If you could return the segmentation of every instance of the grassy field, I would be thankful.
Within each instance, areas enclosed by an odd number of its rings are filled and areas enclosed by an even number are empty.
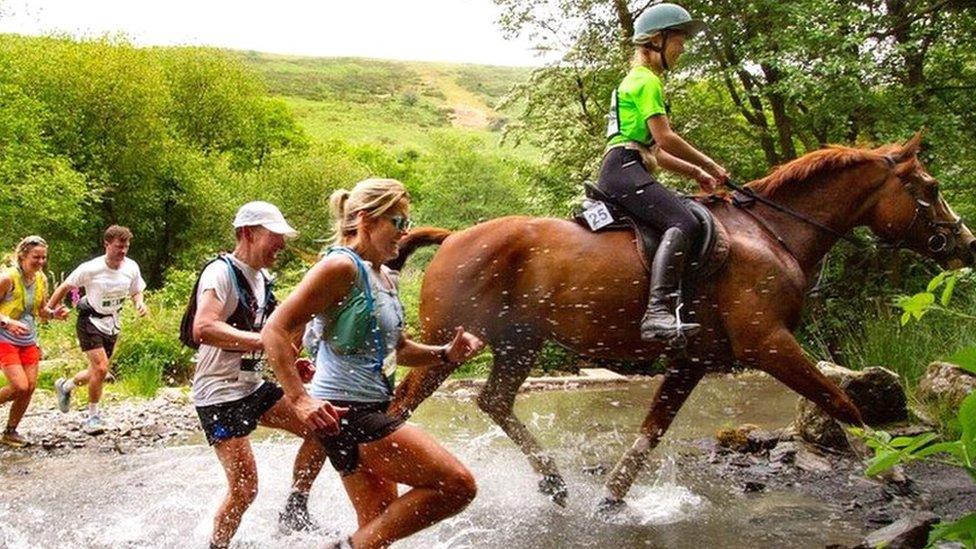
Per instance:
[[[272,94],[285,100],[303,127],[313,139],[321,141],[340,140],[348,142],[373,144],[397,150],[429,151],[431,140],[440,135],[469,135],[483,137],[490,147],[483,153],[532,161],[539,160],[539,151],[529,146],[512,147],[501,142],[505,125],[517,114],[515,106],[500,111],[495,108],[512,87],[528,78],[530,70],[526,68],[351,58],[317,58],[276,55],[253,52],[238,52],[246,64],[262,76]]]

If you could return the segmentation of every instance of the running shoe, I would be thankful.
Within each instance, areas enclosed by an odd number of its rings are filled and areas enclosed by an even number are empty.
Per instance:
[[[87,419],[83,425],[83,431],[89,435],[95,435],[102,434],[106,428],[105,424],[98,415],[92,415]]]
[[[4,431],[3,435],[0,438],[0,443],[2,443],[15,448],[21,448],[29,444],[29,441],[14,430],[9,429]]]
[[[63,413],[67,413],[70,408],[70,401],[71,391],[65,390],[63,386],[66,382],[66,378],[60,378],[55,381],[54,386],[56,394],[58,408]]]
[[[320,529],[319,525],[310,517],[307,507],[307,494],[302,494],[298,492],[293,492],[290,496],[284,510],[279,515],[279,529],[282,534],[288,534],[294,531],[306,532],[315,531]]]

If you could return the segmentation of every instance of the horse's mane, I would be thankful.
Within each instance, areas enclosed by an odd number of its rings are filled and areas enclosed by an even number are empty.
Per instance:
[[[801,182],[828,170],[836,170],[846,168],[859,163],[869,161],[882,161],[890,146],[876,149],[860,149],[837,145],[830,145],[824,148],[809,153],[776,168],[766,177],[751,182],[746,185],[762,195],[769,196],[782,186],[791,182]]]

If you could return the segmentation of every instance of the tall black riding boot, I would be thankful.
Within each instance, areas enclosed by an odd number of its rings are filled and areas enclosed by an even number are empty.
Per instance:
[[[672,309],[672,301],[679,298],[679,286],[685,261],[690,245],[684,232],[673,226],[662,234],[661,242],[654,256],[651,268],[650,289],[647,310],[641,322],[641,338],[645,341],[669,340],[679,336],[691,336],[700,329],[700,325],[695,323],[679,323]]]

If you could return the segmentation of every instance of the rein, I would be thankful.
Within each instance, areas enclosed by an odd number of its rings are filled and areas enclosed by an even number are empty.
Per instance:
[[[726,181],[725,185],[746,199],[733,195],[732,204],[751,217],[768,233],[796,260],[797,256],[783,238],[759,215],[750,210],[751,203],[758,202],[842,240],[849,242],[859,249],[868,249],[871,245],[832,228],[818,221],[758,194],[753,190],[730,179]],[[917,196],[913,189],[909,187],[909,191],[915,199],[916,207],[911,221],[903,231],[900,238],[893,242],[878,238],[878,246],[883,249],[896,250],[904,244],[920,217],[925,217],[929,227],[939,231],[928,238],[927,247],[932,253],[942,253],[954,246],[956,242],[955,236],[959,234],[963,220],[960,216],[954,221],[937,221],[931,216],[922,216],[925,210],[932,208],[932,204]],[[897,163],[891,156],[885,155],[884,159],[890,169],[894,168]],[[951,237],[939,229],[946,229],[951,233]],[[823,266],[821,264],[821,272],[818,278],[822,278]],[[821,285],[819,279],[814,291]]]
[[[857,246],[863,246],[862,242],[848,235],[833,229],[824,224],[760,195],[751,189],[740,184],[730,179],[725,182],[726,186],[743,195],[747,196],[750,200],[759,202],[794,218],[817,228],[839,239],[845,240]],[[762,221],[759,222],[772,233],[776,240],[789,250],[789,248],[781,238]],[[733,204],[745,211],[747,211],[748,204],[743,203],[733,200]],[[759,220],[758,216],[751,215],[753,218]],[[916,209],[916,218],[918,212]]]

